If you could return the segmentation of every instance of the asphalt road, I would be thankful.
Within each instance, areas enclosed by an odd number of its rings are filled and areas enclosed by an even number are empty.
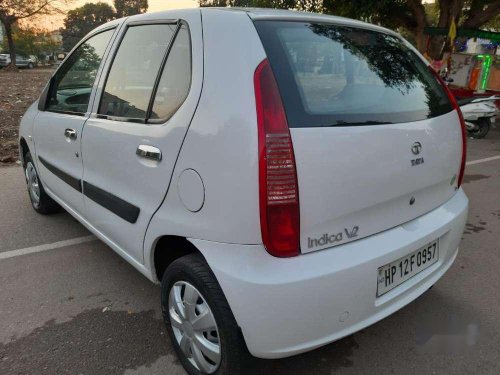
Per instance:
[[[99,240],[88,240],[89,233],[66,213],[45,217],[36,214],[30,207],[21,168],[14,166],[0,168],[0,374],[184,374],[164,331],[159,308],[159,288],[148,281]],[[448,273],[428,292],[392,316],[356,334],[312,352],[291,358],[273,361],[257,361],[253,374],[277,374],[500,374],[500,159],[496,159],[467,166],[464,188],[470,199],[470,214],[458,258]],[[470,140],[468,160],[473,161],[500,155],[500,128],[483,140]],[[11,251],[52,243],[60,243],[56,249],[25,255]],[[68,246],[58,242],[82,237],[89,242]]]

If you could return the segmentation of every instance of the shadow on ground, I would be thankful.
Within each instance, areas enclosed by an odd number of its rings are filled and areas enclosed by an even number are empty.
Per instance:
[[[104,311],[101,309],[92,309],[79,314],[67,322],[57,323],[53,320],[49,321],[43,326],[36,329],[29,335],[15,339],[6,344],[0,344],[0,374],[80,374],[84,375],[105,374],[111,375],[122,374],[125,370],[150,365],[160,357],[172,352],[162,321],[155,318],[155,311],[149,311],[134,313],[130,313],[126,311]]]
[[[174,353],[161,320],[157,319],[154,311],[135,313],[124,311],[104,311],[100,308],[88,310],[77,315],[69,321],[58,323],[52,319],[26,336],[19,338],[13,338],[8,344],[0,344],[0,374],[32,374],[35,368],[37,374],[75,374],[90,375],[98,374],[117,375],[141,367],[147,368],[155,363],[160,357]],[[312,352],[282,360],[253,360],[247,369],[247,373],[255,375],[276,374],[330,374],[332,370],[353,365],[352,359],[353,349],[359,346],[351,336]]]
[[[307,353],[296,356],[278,360],[261,360],[255,359],[248,374],[260,375],[283,374],[303,374],[328,375],[343,367],[350,367],[354,364],[351,358],[354,354],[354,350],[359,347],[352,335],[323,347]]]

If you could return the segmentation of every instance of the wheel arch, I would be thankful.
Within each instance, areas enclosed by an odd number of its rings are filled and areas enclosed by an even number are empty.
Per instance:
[[[155,242],[152,250],[151,259],[152,263],[151,272],[153,277],[153,281],[157,282],[161,282],[164,272],[173,261],[183,256],[194,253],[199,253],[202,257],[203,255],[195,245],[186,238],[184,237],[172,235],[165,235],[158,238]]]
[[[23,166],[24,166],[25,162],[25,156],[30,150],[28,145],[24,137],[21,137],[19,141],[19,154],[20,160]]]

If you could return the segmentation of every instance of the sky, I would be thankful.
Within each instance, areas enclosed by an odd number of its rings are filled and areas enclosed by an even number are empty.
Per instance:
[[[147,12],[153,12],[170,9],[176,9],[198,7],[198,1],[194,0],[148,0],[149,7]],[[63,26],[63,22],[64,16],[51,16],[49,17],[45,16],[40,21],[44,28],[51,30],[57,29]],[[72,0],[70,6],[68,6],[68,10],[84,5],[86,3],[92,3],[103,2],[108,4],[113,5],[113,0]]]
[[[170,9],[177,9],[198,7],[198,0],[148,0],[149,7],[147,12],[153,12]],[[39,19],[33,21],[46,29],[51,30],[56,30],[63,26],[64,15],[58,15],[49,17],[45,16],[38,20]],[[86,3],[91,3],[104,2],[113,5],[113,0],[68,0],[71,4],[68,8],[68,10],[84,5]],[[436,0],[423,0],[424,3],[432,3]]]
[[[149,7],[147,12],[153,12],[170,9],[177,9],[198,7],[198,0],[148,0]],[[64,15],[59,15],[57,16],[43,17],[39,20],[33,21],[46,29],[51,30],[56,30],[63,26]],[[86,3],[91,3],[104,2],[113,5],[113,0],[67,0],[72,3],[67,9],[72,9],[81,6]],[[424,3],[432,3],[436,0],[423,0]]]

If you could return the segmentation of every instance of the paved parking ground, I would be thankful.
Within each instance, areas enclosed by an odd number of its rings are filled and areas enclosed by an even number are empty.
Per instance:
[[[164,331],[159,308],[159,287],[153,285],[101,242],[91,237],[89,232],[65,212],[47,218],[36,214],[30,207],[21,168],[15,166],[0,168],[0,374],[184,374]],[[451,270],[428,292],[392,316],[356,334],[307,354],[276,361],[257,361],[251,372],[255,374],[472,374],[500,374],[500,156],[500,131],[497,127],[485,140],[469,140],[469,151],[464,188],[470,199],[470,212],[459,255]]]

